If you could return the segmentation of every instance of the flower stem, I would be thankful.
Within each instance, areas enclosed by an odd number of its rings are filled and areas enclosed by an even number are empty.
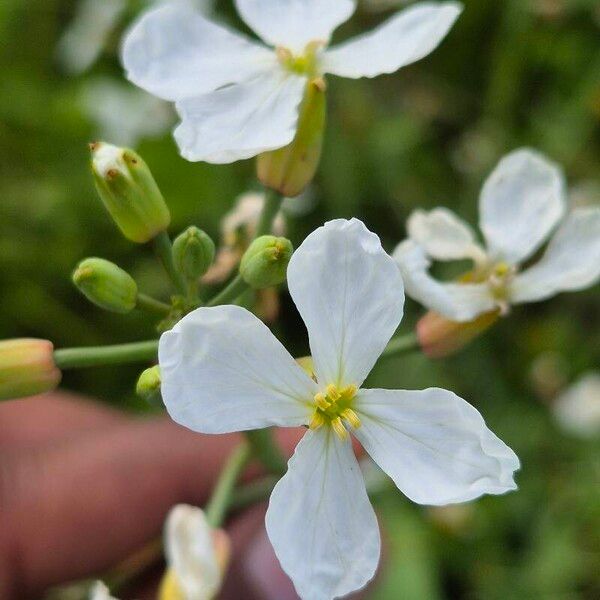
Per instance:
[[[388,358],[419,350],[420,346],[419,345],[418,339],[415,333],[405,335],[393,338],[388,344],[381,356],[381,358]]]
[[[247,431],[245,435],[252,449],[253,454],[271,474],[282,475],[286,470],[286,462],[279,448],[274,441],[271,429],[259,429],[261,430]]]
[[[271,474],[261,479],[237,488],[235,494],[231,499],[230,506],[230,510],[239,510],[253,505],[268,499],[275,485],[280,478]]]
[[[257,226],[255,237],[258,237],[271,234],[274,221],[280,209],[283,198],[278,192],[267,188],[265,191],[265,199],[263,208]]]
[[[72,369],[149,361],[157,360],[158,340],[151,340],[143,342],[99,347],[87,347],[55,350],[54,357],[56,365],[59,369]]]
[[[206,519],[213,528],[219,528],[222,524],[230,504],[232,493],[235,487],[239,477],[250,457],[250,448],[248,444],[242,442],[232,453],[220,474],[218,481],[210,499],[205,509]]]
[[[248,289],[248,285],[239,273],[224,289],[207,303],[209,307],[232,303]]]
[[[172,251],[172,246],[171,241],[166,231],[163,231],[154,238],[153,243],[155,251],[165,270],[178,291],[182,295],[186,296],[188,292],[188,289],[185,281],[181,273],[176,268],[173,260]]]
[[[153,298],[145,294],[140,294],[140,292],[137,296],[137,308],[153,313],[162,315],[166,315],[170,313],[171,307],[167,304]]]

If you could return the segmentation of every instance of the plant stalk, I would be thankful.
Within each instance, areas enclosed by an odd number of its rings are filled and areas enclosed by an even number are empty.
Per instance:
[[[184,296],[187,296],[188,288],[183,276],[176,268],[173,260],[172,249],[172,243],[166,231],[163,231],[154,238],[153,243],[155,251],[164,268],[178,292]]]
[[[206,518],[211,527],[216,528],[221,527],[231,502],[231,498],[237,482],[242,471],[251,456],[249,444],[241,443],[232,453],[228,459],[226,464],[220,474],[218,481],[210,499],[205,509]]]
[[[62,370],[141,362],[147,362],[157,360],[158,340],[151,340],[142,342],[107,346],[61,349],[54,351],[54,360],[57,367]]]

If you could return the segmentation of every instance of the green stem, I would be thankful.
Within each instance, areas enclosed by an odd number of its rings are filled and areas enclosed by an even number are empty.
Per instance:
[[[278,192],[270,189],[265,189],[265,199],[263,208],[259,220],[256,231],[256,237],[272,234],[273,223],[280,209],[283,198]]]
[[[251,482],[246,485],[237,488],[234,495],[231,500],[230,505],[230,510],[240,510],[268,499],[274,487],[279,479],[277,476],[267,476],[260,480]]]
[[[229,284],[229,285],[207,303],[209,307],[232,303],[244,293],[248,289],[248,285],[239,273]]]
[[[220,474],[219,479],[208,503],[205,509],[206,518],[211,527],[216,528],[220,527],[222,524],[228,509],[233,491],[240,475],[247,462],[250,457],[250,449],[248,444],[243,443],[234,450],[228,459],[226,464]]]
[[[185,296],[187,295],[187,285],[181,273],[176,268],[173,260],[172,251],[172,246],[171,241],[166,231],[163,231],[154,238],[153,243],[155,251],[163,266],[179,293]]]
[[[399,336],[391,340],[383,352],[380,358],[387,358],[396,356],[414,351],[420,348],[417,336],[413,333],[402,336]]]
[[[261,429],[253,431],[247,431],[245,435],[252,449],[253,456],[257,458],[270,473],[278,475],[285,473],[287,465],[279,447],[275,443],[271,429]]]
[[[89,347],[55,350],[54,357],[56,366],[62,370],[130,363],[151,361],[157,359],[158,339],[143,342],[99,347]]]
[[[168,315],[171,311],[171,306],[153,298],[145,294],[139,293],[137,297],[137,308],[150,312],[162,315]]]

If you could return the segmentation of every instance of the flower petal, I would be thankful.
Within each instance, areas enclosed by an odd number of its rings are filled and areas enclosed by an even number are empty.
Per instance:
[[[373,31],[327,50],[323,53],[322,66],[324,72],[350,78],[371,77],[394,72],[402,67],[417,61],[430,54],[441,42],[447,34],[462,11],[462,5],[457,2],[421,2],[398,13]]]
[[[452,321],[463,322],[470,321],[482,314],[496,309],[496,303],[490,290],[486,283],[442,283],[433,278],[428,272],[431,264],[423,248],[412,240],[407,240],[398,245],[393,255],[400,267],[407,294],[412,298],[426,307],[439,313]]]
[[[293,140],[296,130],[299,106],[302,100],[305,83],[304,78],[286,73],[282,70],[264,74],[250,81],[225,87],[208,94],[182,100],[175,105],[182,121],[174,133],[183,157],[191,161],[204,161],[220,164],[248,158],[264,152],[286,146]]]
[[[530,256],[540,247],[563,216],[566,207],[565,200],[565,188],[562,174],[559,168],[537,152],[527,149],[520,149],[506,156],[501,160],[484,185],[480,200],[481,228],[487,241],[489,251],[495,258],[504,260],[511,264],[517,264]]]
[[[167,100],[178,100],[206,93],[228,84],[246,81],[277,66],[277,58],[272,51],[206,19],[191,8],[175,4],[168,4],[147,12],[134,24],[125,37],[122,53],[122,61],[129,79],[138,86],[155,95]]]
[[[512,473],[519,468],[519,461],[514,452],[487,428],[479,412],[468,403],[451,392],[441,389],[430,389],[422,391],[376,390],[360,390],[354,408],[363,424],[354,433],[365,449],[377,463],[394,481],[400,490],[412,500],[420,504],[439,505],[468,501],[485,494],[501,494],[517,488]]]
[[[424,248],[428,255],[437,260],[455,260],[465,258],[472,258],[476,260],[483,260],[486,256],[475,240],[474,233],[467,223],[463,221],[451,211],[445,208],[437,208],[428,212],[421,210],[414,211],[409,218],[407,224],[408,233],[411,238]]]
[[[185,598],[192,598],[200,600],[210,600],[219,591],[222,579],[221,570],[217,559],[213,536],[213,531],[201,509],[186,505],[177,505],[169,513],[165,526],[165,551],[168,564],[175,574],[179,586],[185,594]]]
[[[237,9],[244,21],[266,42],[274,46],[281,46],[298,53],[302,52],[307,44],[312,41],[320,41],[328,43],[332,33],[339,25],[349,19],[355,10],[356,4],[354,0],[276,0],[236,0]]]
[[[398,268],[382,248],[379,238],[368,230],[361,221],[340,219],[327,223],[308,236],[292,257],[288,269],[288,286],[293,299],[307,327],[316,374],[320,385],[335,384],[360,386],[370,371],[399,324],[403,315],[404,295],[402,279]]]
[[[175,421],[193,430],[205,433],[223,433],[261,428],[272,425],[295,426],[306,424],[310,416],[310,408],[307,404],[315,394],[315,385],[262,322],[247,310],[236,306],[221,306],[213,308],[200,308],[189,314],[160,338],[159,353],[162,383],[161,392],[168,412]]]
[[[515,303],[532,302],[542,300],[562,291],[572,291],[584,289],[594,284],[600,277],[600,208],[596,207],[574,209],[551,240],[543,257],[538,263],[515,277],[510,292],[511,301]]]
[[[297,447],[294,455],[289,462],[287,474],[278,482],[273,491],[266,517],[267,531],[276,554],[284,570],[291,578],[302,600],[329,600],[346,595],[364,586],[374,575],[380,556],[380,536],[376,517],[366,492],[364,481],[349,440],[340,440],[328,426],[307,433]]]

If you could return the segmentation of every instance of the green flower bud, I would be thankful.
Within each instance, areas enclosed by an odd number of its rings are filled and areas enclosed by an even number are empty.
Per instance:
[[[128,273],[110,261],[99,258],[88,258],[79,263],[72,276],[73,283],[91,302],[108,311],[120,313],[128,313],[136,307],[137,299],[137,284]]]
[[[194,282],[204,275],[212,264],[215,256],[215,245],[212,239],[203,231],[196,227],[191,226],[179,235],[175,240],[173,244],[173,257],[175,266],[188,282]]]
[[[161,401],[160,387],[161,385],[161,378],[160,367],[157,365],[147,369],[141,373],[136,386],[136,394],[150,403],[157,403]]]
[[[293,245],[288,239],[271,236],[262,236],[253,241],[245,253],[240,264],[240,273],[245,282],[255,289],[260,289],[275,286],[285,281],[287,268],[293,252]]]
[[[53,390],[57,387],[61,379],[61,373],[54,361],[52,343],[46,340],[30,339],[14,339],[0,342],[0,400],[4,400],[29,396]]]
[[[121,148],[101,142],[90,144],[92,155],[92,170],[97,190],[106,208],[126,238],[137,243],[146,243],[170,225],[170,213],[161,193],[148,167],[141,157],[132,150]]]
[[[263,184],[287,197],[294,197],[299,195],[313,179],[320,161],[326,116],[326,100],[325,96],[326,86],[323,78],[316,78],[308,83],[303,102],[300,111],[297,132],[295,137],[291,144],[281,149],[265,153],[258,156],[257,169],[258,178]]]

